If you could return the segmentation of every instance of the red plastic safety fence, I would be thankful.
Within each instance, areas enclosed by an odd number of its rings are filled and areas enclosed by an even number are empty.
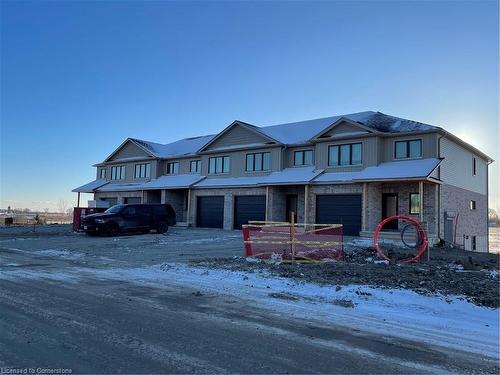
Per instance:
[[[331,259],[343,259],[343,230],[342,225],[292,225],[288,223],[279,223],[251,224],[243,226],[242,232],[244,241],[245,255],[265,259],[309,261],[315,261]]]

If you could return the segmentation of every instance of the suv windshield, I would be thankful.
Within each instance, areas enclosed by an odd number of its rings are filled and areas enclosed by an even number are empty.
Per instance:
[[[109,208],[104,212],[106,213],[118,213],[123,209],[124,205],[116,205]]]

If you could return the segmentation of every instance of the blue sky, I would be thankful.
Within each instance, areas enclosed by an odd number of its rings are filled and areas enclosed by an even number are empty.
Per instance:
[[[368,110],[374,110],[445,127],[499,161],[499,10],[497,1],[347,2],[126,2],[2,1],[1,6],[1,164],[0,207],[56,208],[58,199],[76,200],[70,189],[94,179],[95,172],[91,165],[102,160],[128,136],[164,143],[189,136],[218,132],[235,119],[257,124],[281,123]],[[498,162],[490,167],[491,204],[500,209]]]

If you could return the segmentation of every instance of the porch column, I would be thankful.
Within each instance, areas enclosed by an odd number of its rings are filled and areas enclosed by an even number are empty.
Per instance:
[[[269,201],[269,186],[266,186],[266,192],[265,209],[265,220],[267,223],[268,219]]]
[[[304,225],[307,224],[308,220],[308,201],[309,189],[309,185],[306,184],[305,187],[304,194]]]
[[[190,219],[191,203],[191,189],[188,189],[187,196],[187,214],[186,221],[188,228],[189,226]]]
[[[143,204],[146,203],[145,198],[145,192],[143,189],[141,192],[141,201]]]
[[[424,191],[423,187],[424,182],[423,181],[419,181],[419,213],[420,211],[419,218],[419,219],[422,223],[423,221],[423,207],[424,197],[423,195]]]
[[[161,203],[163,204],[167,203],[166,198],[166,191],[167,190],[163,189],[161,191]]]
[[[362,196],[362,231],[367,231],[367,218],[368,210],[367,205],[368,199],[367,195],[368,191],[367,182],[363,183]]]
[[[77,206],[75,207],[79,208],[80,206],[80,192],[78,192],[77,195]]]

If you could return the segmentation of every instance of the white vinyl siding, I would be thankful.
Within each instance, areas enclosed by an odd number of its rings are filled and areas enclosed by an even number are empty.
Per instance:
[[[463,147],[452,141],[446,138],[441,138],[440,157],[444,158],[440,167],[440,174],[441,180],[445,183],[461,188],[482,194],[487,194],[487,162]],[[473,156],[476,160],[476,175],[473,174]]]

